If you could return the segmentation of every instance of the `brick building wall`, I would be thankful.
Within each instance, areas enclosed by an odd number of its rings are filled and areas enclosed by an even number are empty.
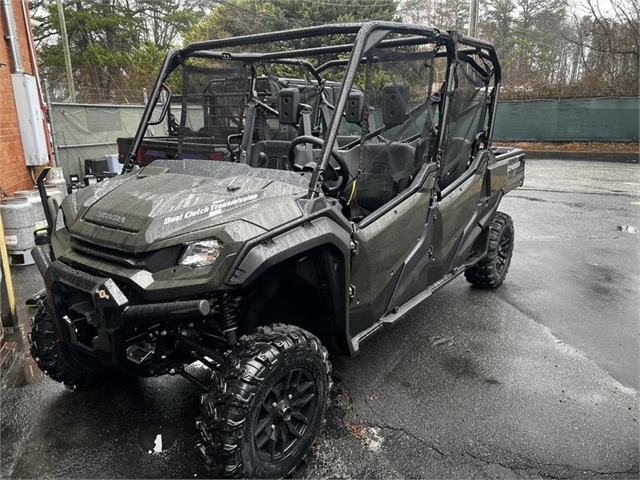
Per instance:
[[[24,156],[11,80],[11,74],[14,66],[9,43],[5,38],[7,33],[4,11],[0,10],[0,162],[0,187],[10,194],[18,190],[31,189],[33,185],[29,171],[25,164]],[[24,20],[21,0],[12,0],[14,14],[24,73],[34,75],[34,66],[29,55],[29,42]]]

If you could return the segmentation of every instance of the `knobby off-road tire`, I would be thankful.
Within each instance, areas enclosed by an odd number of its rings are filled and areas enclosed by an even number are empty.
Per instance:
[[[72,390],[89,388],[104,380],[107,369],[96,360],[86,356],[70,347],[60,342],[55,334],[52,317],[45,303],[43,301],[37,308],[35,315],[31,318],[32,330],[29,336],[30,352],[39,368],[50,378],[63,384]]]
[[[487,256],[472,267],[465,271],[465,277],[474,286],[480,288],[491,289],[499,287],[503,282],[507,274],[510,264],[514,247],[514,227],[512,217],[503,213],[497,212],[489,227],[489,242]]]
[[[301,463],[321,427],[332,383],[330,375],[331,369],[327,351],[313,334],[297,327],[278,324],[259,328],[255,333],[241,338],[238,346],[232,351],[230,365],[214,375],[210,392],[202,397],[201,416],[195,422],[202,438],[197,447],[204,457],[210,474],[214,477],[282,478],[289,474]]]

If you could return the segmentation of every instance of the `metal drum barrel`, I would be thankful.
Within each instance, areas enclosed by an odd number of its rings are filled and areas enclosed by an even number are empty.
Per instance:
[[[40,195],[38,190],[24,190],[15,192],[15,198],[27,198],[33,209],[35,229],[42,228],[47,226],[46,216],[41,200]]]
[[[30,251],[34,246],[33,232],[35,223],[32,206],[27,198],[18,198],[6,198],[0,206],[0,215],[1,213],[4,229],[4,239],[10,258],[11,265],[28,265],[34,263]]]
[[[66,182],[64,178],[55,178],[57,179],[52,179],[45,182],[45,186],[48,192],[48,196],[54,196],[48,190],[57,190],[62,200],[67,194],[67,186]],[[58,203],[59,204],[61,203],[61,199]]]

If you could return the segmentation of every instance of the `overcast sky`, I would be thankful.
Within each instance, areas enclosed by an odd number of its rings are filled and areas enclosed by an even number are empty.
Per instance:
[[[614,16],[613,8],[610,0],[593,0],[594,7],[599,8],[600,13],[604,16]],[[582,0],[568,0],[570,8],[580,15],[590,13],[590,11],[586,1]]]

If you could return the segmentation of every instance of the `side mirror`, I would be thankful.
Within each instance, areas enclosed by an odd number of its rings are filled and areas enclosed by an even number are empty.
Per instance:
[[[349,93],[347,102],[346,111],[346,122],[355,124],[359,124],[363,121],[364,103],[365,97],[363,92],[353,91]]]
[[[409,98],[409,89],[407,85],[403,83],[391,83],[385,85],[383,88],[383,122],[386,127],[392,127],[404,123],[406,115]]]

